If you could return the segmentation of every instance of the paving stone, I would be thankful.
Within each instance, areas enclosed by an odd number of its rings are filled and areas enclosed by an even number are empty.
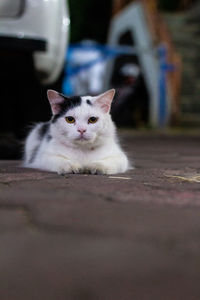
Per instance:
[[[15,231],[23,229],[26,225],[27,221],[26,216],[25,210],[24,212],[23,208],[16,207],[12,207],[12,208],[4,206],[0,206],[0,233],[8,231]]]
[[[190,179],[200,177],[199,135],[134,135],[130,130],[120,136],[125,149],[134,162],[135,168],[124,174],[114,176],[82,175],[70,175],[63,177],[53,173],[21,168],[19,161],[0,161],[0,300],[11,300],[15,299],[26,300],[44,299],[53,300],[94,300],[98,299],[135,300],[178,300],[196,300],[200,298],[200,262],[199,258],[200,248],[200,183]]]

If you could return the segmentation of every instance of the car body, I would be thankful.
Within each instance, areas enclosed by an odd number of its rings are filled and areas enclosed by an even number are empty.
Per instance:
[[[57,80],[63,69],[68,41],[69,35],[69,27],[70,21],[68,8],[66,0],[0,0],[0,51],[10,50],[22,53],[25,52],[31,52],[33,55],[34,68],[42,84],[52,84]]]

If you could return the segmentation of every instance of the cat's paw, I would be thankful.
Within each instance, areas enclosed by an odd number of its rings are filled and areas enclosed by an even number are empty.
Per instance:
[[[106,165],[102,163],[98,162],[91,164],[89,168],[88,167],[88,171],[90,174],[97,175],[110,175],[116,173],[116,171],[114,167]]]
[[[81,169],[79,165],[73,164],[74,165],[70,164],[66,165],[68,166],[64,165],[66,166],[60,166],[57,171],[58,174],[60,175],[71,174],[69,173],[73,174],[76,174],[81,173]]]
[[[84,170],[82,168],[78,167],[77,168],[73,168],[71,173],[74,174],[83,174],[84,172]]]
[[[64,176],[66,174],[70,174],[71,173],[70,170],[68,170],[63,168],[59,168],[57,171],[58,175]]]

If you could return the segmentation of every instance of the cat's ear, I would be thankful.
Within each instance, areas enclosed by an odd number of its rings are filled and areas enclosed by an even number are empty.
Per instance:
[[[95,102],[95,104],[99,106],[102,110],[105,113],[109,113],[111,106],[111,104],[115,94],[115,89],[110,89],[112,90],[109,90],[102,94],[96,97]]]
[[[47,96],[50,104],[51,106],[51,108],[53,115],[59,114],[61,110],[61,106],[62,104],[65,100],[65,99],[62,95],[57,92],[53,90],[48,90],[47,92]]]

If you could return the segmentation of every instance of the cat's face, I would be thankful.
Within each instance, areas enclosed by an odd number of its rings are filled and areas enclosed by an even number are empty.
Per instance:
[[[95,97],[88,96],[68,98],[54,91],[48,91],[48,98],[50,102],[53,114],[54,115],[52,121],[54,124],[55,130],[57,130],[57,133],[62,135],[62,137],[67,139],[75,144],[83,145],[95,143],[96,140],[106,135],[109,128],[110,121],[111,119],[109,113],[112,100],[114,96],[114,90],[111,90],[103,94]]]
[[[68,110],[58,121],[60,127],[70,140],[77,144],[82,144],[90,142],[94,142],[96,138],[100,135],[104,127],[105,115],[98,109],[87,104],[85,100],[89,100],[89,98],[85,99],[83,96],[81,105]]]

